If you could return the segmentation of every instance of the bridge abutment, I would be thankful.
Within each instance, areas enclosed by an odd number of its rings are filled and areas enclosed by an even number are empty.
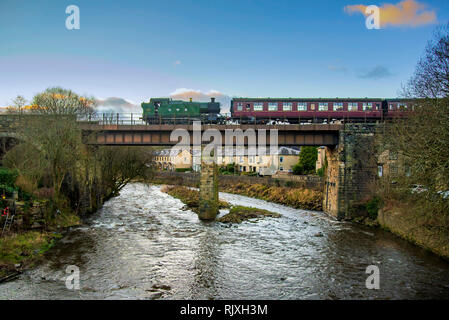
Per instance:
[[[212,157],[208,157],[203,154],[201,161],[200,187],[199,196],[199,211],[198,215],[199,219],[204,220],[214,220],[216,217],[219,211],[218,184],[218,168],[216,163]]]
[[[373,196],[376,186],[377,164],[377,158],[376,139],[380,133],[381,125],[372,123],[368,124],[345,124],[344,129],[340,131],[339,144],[335,147],[326,147],[326,158],[328,163],[324,188],[323,207],[324,211],[340,220],[356,218],[362,214],[358,208]]]

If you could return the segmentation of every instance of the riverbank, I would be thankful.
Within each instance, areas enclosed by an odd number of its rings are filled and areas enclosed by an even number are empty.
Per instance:
[[[308,189],[270,186],[259,184],[249,185],[241,183],[235,184],[227,184],[220,188],[220,191],[242,195],[268,201],[285,205],[298,209],[302,209],[318,211],[322,211],[323,192]]]
[[[9,280],[14,275],[21,272],[26,269],[31,268],[40,260],[41,260],[45,252],[52,248],[58,239],[62,237],[60,233],[30,231],[19,234],[12,234],[0,239],[0,283]]]
[[[440,221],[434,216],[423,213],[425,209],[413,205],[390,201],[389,203],[385,204],[383,208],[379,210],[377,221],[383,229],[387,230],[400,237],[420,247],[430,251],[436,254],[444,259],[449,260],[449,229],[446,222]]]
[[[77,226],[81,223],[79,217],[73,214],[63,214],[55,218],[54,222],[50,225],[45,230],[41,228],[28,230],[23,230],[16,232],[9,232],[0,239],[0,282],[9,281],[11,277],[28,269],[32,268],[37,264],[42,261],[45,253],[50,250],[70,227]],[[18,219],[22,219],[19,215]]]

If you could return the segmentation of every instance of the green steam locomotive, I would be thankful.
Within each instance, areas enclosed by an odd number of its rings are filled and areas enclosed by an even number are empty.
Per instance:
[[[151,98],[148,103],[142,103],[141,106],[143,110],[143,120],[149,124],[162,123],[188,123],[194,120],[198,120],[217,123],[218,121],[220,110],[220,103],[215,101],[215,98],[211,98],[211,102],[195,102],[190,99],[190,101],[174,100],[170,98]]]

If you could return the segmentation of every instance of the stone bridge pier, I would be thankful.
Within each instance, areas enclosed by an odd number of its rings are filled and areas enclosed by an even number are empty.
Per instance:
[[[199,197],[199,210],[198,215],[199,219],[204,220],[215,220],[215,219],[219,212],[218,182],[218,168],[213,156],[208,156],[202,153],[201,162],[200,186]]]
[[[324,188],[323,207],[324,211],[340,220],[351,219],[361,215],[360,206],[372,197],[375,191],[377,175],[377,158],[376,139],[379,138],[383,127],[379,124],[368,124],[346,124],[344,128],[340,132],[338,145],[334,147],[326,147],[327,170]]]

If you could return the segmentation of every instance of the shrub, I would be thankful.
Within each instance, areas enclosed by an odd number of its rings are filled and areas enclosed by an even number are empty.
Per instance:
[[[13,187],[15,186],[15,182],[18,176],[18,172],[16,170],[12,170],[5,168],[0,168],[0,185],[8,186],[9,187]]]
[[[377,219],[379,208],[380,210],[381,203],[380,199],[376,197],[374,197],[374,198],[368,201],[365,206],[367,212],[369,217],[374,220]]]
[[[300,175],[304,174],[304,167],[300,164],[299,163],[297,164],[292,167],[292,171],[294,175]]]
[[[318,176],[323,177],[324,177],[325,172],[324,169],[325,168],[321,168],[317,170],[317,172]]]

